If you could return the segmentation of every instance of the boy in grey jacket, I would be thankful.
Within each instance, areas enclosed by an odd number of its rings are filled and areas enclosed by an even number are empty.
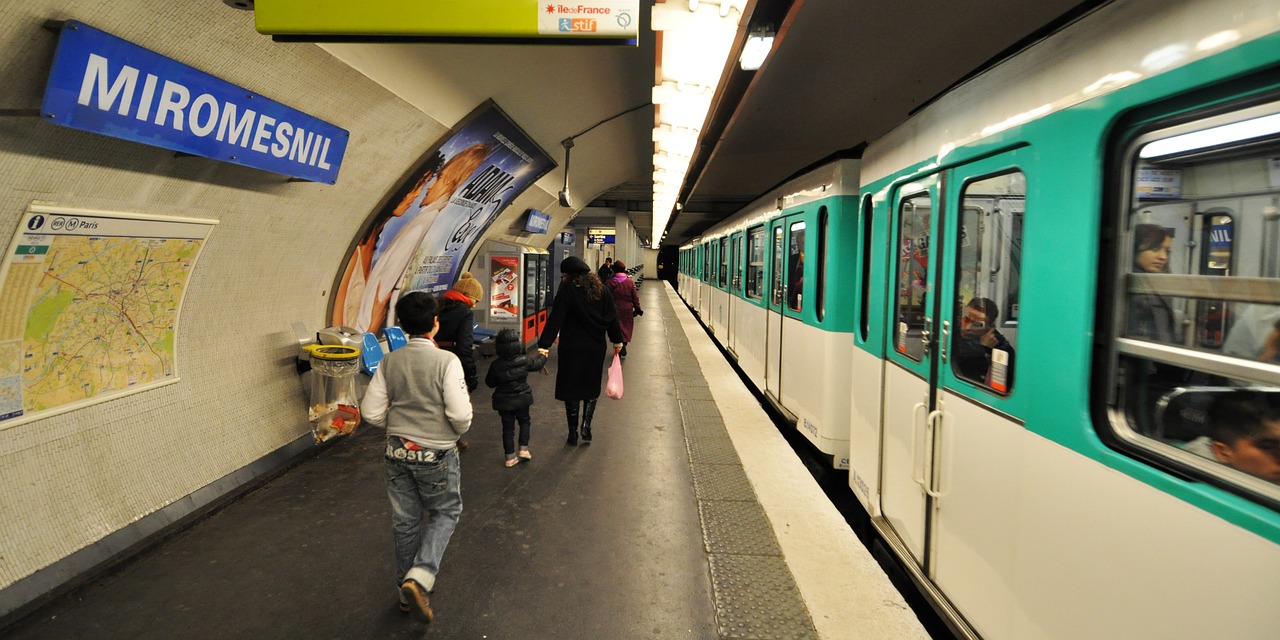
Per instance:
[[[456,445],[459,437],[471,427],[472,409],[462,366],[456,356],[437,347],[431,339],[439,328],[437,300],[424,292],[412,292],[401,297],[395,307],[397,318],[410,339],[407,345],[385,356],[372,379],[361,403],[362,418],[370,424],[387,428],[387,442],[384,456],[388,492],[392,509],[394,542],[401,610],[407,612],[412,603],[429,623],[434,617],[429,595],[433,590],[442,557],[461,513],[460,468]],[[425,514],[429,518],[424,531],[422,521]]]

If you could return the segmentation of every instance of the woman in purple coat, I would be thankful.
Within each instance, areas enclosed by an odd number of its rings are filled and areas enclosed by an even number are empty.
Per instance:
[[[626,273],[627,266],[620,260],[612,262],[613,276],[604,283],[609,289],[616,307],[618,320],[624,337],[624,343],[620,354],[624,359],[627,354],[626,344],[632,340],[634,318],[643,314],[635,284]]]

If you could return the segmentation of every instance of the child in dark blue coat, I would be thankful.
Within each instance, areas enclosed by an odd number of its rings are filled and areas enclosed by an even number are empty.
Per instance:
[[[497,334],[495,347],[497,358],[490,366],[485,381],[487,386],[494,388],[492,407],[499,412],[502,423],[504,452],[506,456],[505,466],[513,467],[522,459],[531,460],[531,454],[528,448],[530,436],[531,422],[529,407],[533,404],[533,392],[527,381],[528,372],[543,370],[547,360],[546,356],[539,354],[528,356],[516,331],[512,329],[504,329]],[[515,425],[518,421],[520,427],[519,450],[517,458],[515,438]]]

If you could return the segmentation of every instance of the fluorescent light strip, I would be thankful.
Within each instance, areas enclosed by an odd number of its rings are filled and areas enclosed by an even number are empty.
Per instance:
[[[1143,146],[1139,153],[1139,157],[1145,159],[1157,158],[1195,150],[1220,146],[1232,143],[1275,135],[1280,132],[1280,113],[1264,116],[1159,140]]]

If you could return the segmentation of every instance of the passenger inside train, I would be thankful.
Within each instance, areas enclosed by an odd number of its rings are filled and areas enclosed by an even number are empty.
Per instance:
[[[1275,362],[1280,356],[1280,308],[1260,305],[1250,305],[1238,314],[1227,335],[1222,347],[1224,355],[1257,360],[1265,362]]]
[[[999,313],[996,303],[987,298],[976,297],[966,304],[960,317],[960,328],[953,345],[955,369],[960,376],[984,384],[1002,392],[1007,391],[1012,384],[1014,361],[1014,348],[1006,338],[996,329]]]
[[[1257,477],[1280,484],[1280,408],[1277,404],[1276,394],[1257,390],[1233,390],[1218,395],[1209,409],[1207,419],[1211,433],[1188,442],[1184,449]]]
[[[1131,336],[1148,338],[1160,342],[1175,342],[1177,335],[1174,311],[1168,299],[1157,293],[1139,293],[1130,297],[1129,332]],[[1133,271],[1139,273],[1170,273],[1170,254],[1174,237],[1174,229],[1153,224],[1137,224],[1133,232],[1134,240]]]

